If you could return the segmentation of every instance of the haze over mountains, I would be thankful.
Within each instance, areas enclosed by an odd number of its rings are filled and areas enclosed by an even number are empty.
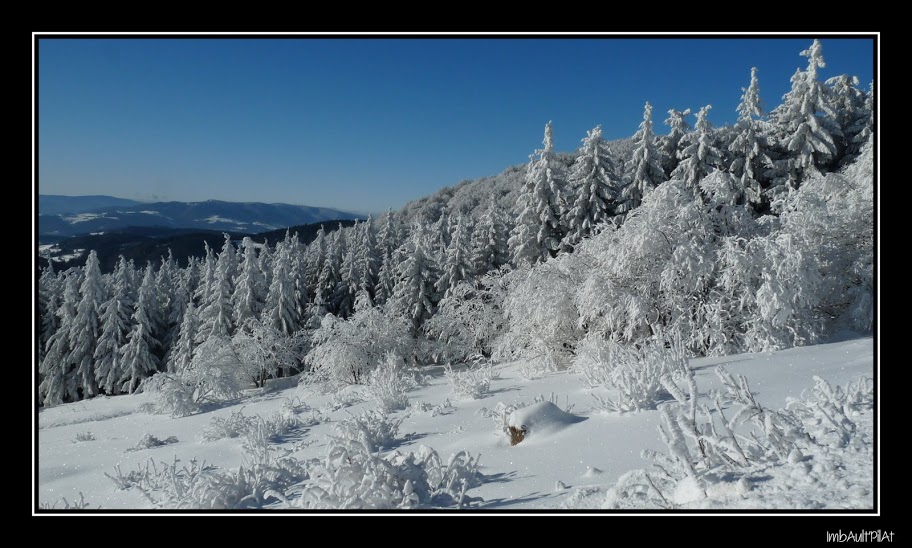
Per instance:
[[[292,226],[332,220],[351,220],[365,216],[333,209],[289,204],[271,204],[251,202],[229,202],[214,200],[199,202],[167,202],[145,203],[107,196],[75,196],[39,195],[39,213],[38,226],[39,240],[47,243],[75,235],[118,231],[131,227],[159,227],[169,229],[197,229],[252,233],[258,233]]]

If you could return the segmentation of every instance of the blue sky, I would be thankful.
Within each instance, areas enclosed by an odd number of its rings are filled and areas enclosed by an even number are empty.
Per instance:
[[[762,98],[771,109],[789,89],[789,77],[807,62],[798,53],[812,43],[810,38],[544,39],[131,39],[127,38],[38,40],[39,192],[53,194],[105,194],[134,199],[194,201],[207,199],[296,203],[361,211],[383,211],[460,181],[498,173],[508,166],[524,162],[541,143],[544,124],[553,119],[556,149],[574,151],[589,128],[601,123],[607,139],[631,136],[638,128],[645,100],[655,105],[656,131],[663,134],[666,110],[714,105],[709,118],[716,126],[734,121],[742,86],[748,85],[751,66],[758,66]],[[857,75],[866,89],[873,76],[872,40],[823,38],[827,67],[820,72],[823,79],[842,73]]]

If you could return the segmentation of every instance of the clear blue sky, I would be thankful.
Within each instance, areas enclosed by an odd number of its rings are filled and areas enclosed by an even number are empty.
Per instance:
[[[667,109],[714,105],[709,118],[716,126],[734,121],[742,86],[748,85],[751,66],[758,66],[762,98],[770,109],[778,104],[796,68],[806,68],[806,59],[798,55],[812,39],[629,39],[119,39],[40,39],[38,48],[39,192],[54,194],[105,194],[134,199],[194,201],[208,199],[294,203],[364,211],[382,211],[467,179],[499,173],[508,166],[524,162],[541,142],[544,123],[553,119],[556,149],[575,150],[587,129],[601,123],[607,139],[627,137],[637,130],[645,100],[655,105],[656,131],[663,134]],[[821,38],[828,67],[820,72],[823,79],[842,73],[857,75],[866,89],[873,76],[872,40]]]

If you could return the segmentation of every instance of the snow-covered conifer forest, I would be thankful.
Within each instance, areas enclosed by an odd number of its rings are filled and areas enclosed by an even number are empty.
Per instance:
[[[715,128],[712,105],[683,105],[664,116],[644,100],[643,120],[630,139],[607,142],[598,126],[581,136],[577,152],[556,152],[551,139],[561,121],[545,124],[543,140],[526,165],[450,188],[349,228],[320,233],[306,246],[292,232],[279,242],[230,241],[186,262],[167,256],[154,266],[120,260],[113,272],[103,274],[93,251],[82,268],[42,271],[38,280],[35,347],[39,508],[285,508],[318,509],[733,508],[865,509],[873,507],[874,148],[874,90],[848,74],[822,81],[823,46],[815,39],[780,103],[762,95],[762,72],[746,67],[737,124]]]

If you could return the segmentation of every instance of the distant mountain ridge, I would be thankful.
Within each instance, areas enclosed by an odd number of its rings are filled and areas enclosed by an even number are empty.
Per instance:
[[[271,204],[255,202],[230,202],[215,200],[199,202],[168,202],[142,203],[105,196],[75,197],[39,195],[38,236],[62,237],[103,232],[116,232],[131,227],[158,227],[170,229],[195,229],[250,233],[257,233],[331,220],[352,220],[366,217],[358,214],[333,209],[289,204]],[[85,209],[89,205],[107,202],[108,205]]]
[[[40,215],[51,215],[74,214],[91,211],[96,209],[108,207],[129,207],[142,204],[138,201],[103,195],[92,195],[72,196],[40,194],[38,202]]]

